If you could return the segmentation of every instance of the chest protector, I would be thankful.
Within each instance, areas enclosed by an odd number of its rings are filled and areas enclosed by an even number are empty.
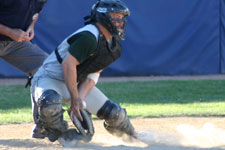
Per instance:
[[[100,33],[98,43],[97,48],[94,53],[90,55],[88,59],[81,64],[77,66],[77,75],[78,73],[77,80],[79,82],[81,82],[86,79],[87,75],[91,73],[97,72],[102,69],[106,68],[108,66],[113,62],[118,59],[121,55],[121,46],[118,39],[114,38],[113,36],[112,40],[113,41],[109,44],[105,38],[102,33]]]

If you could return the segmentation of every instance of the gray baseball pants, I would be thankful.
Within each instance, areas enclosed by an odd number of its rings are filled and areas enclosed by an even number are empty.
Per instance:
[[[31,92],[31,96],[33,113],[33,118],[35,123],[38,124],[38,111],[37,102],[38,100],[41,96],[43,92],[49,89],[51,89],[55,91],[60,95],[61,95],[63,99],[63,103],[67,104],[70,103],[71,100],[69,92],[64,82],[65,81],[58,80],[54,78],[48,76],[43,67],[40,67],[38,71],[32,80],[31,89],[30,87]],[[84,101],[86,102],[86,109],[91,113],[95,115],[96,115],[98,111],[104,104],[108,99],[97,87],[93,87],[89,93],[88,94]]]

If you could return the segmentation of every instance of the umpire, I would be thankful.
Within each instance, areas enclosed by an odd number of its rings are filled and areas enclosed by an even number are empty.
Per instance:
[[[34,36],[34,27],[37,20],[39,12],[42,10],[44,4],[45,4],[46,0],[0,0],[0,57],[13,66],[27,74],[27,75],[32,76],[42,64],[46,57],[47,57],[47,53],[43,51],[36,45],[31,42]]]

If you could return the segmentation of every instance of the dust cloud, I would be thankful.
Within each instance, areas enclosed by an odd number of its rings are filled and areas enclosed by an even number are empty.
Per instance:
[[[215,127],[212,123],[205,123],[202,127],[198,128],[187,124],[179,125],[177,127],[178,132],[182,135],[181,144],[187,146],[195,146],[205,148],[207,148],[219,146],[224,146],[225,144],[225,130],[220,129]]]
[[[209,148],[223,146],[225,145],[225,130],[219,129],[221,128],[217,128],[211,123],[206,123],[201,127],[196,127],[191,125],[185,124],[177,125],[176,128],[176,132],[174,133],[168,133],[150,130],[146,131],[140,131],[137,139],[148,145],[155,145],[162,144],[166,145],[187,146],[192,146],[202,148]]]

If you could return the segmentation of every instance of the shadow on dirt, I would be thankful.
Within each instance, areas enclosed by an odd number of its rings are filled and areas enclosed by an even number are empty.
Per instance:
[[[81,150],[225,150],[222,148],[204,148],[188,147],[179,146],[163,145],[153,145],[145,147],[138,147],[122,146],[124,145],[118,146],[113,146],[107,147],[95,146],[91,145],[93,146],[77,147],[79,150],[83,149]]]
[[[56,145],[49,143],[44,143],[40,141],[38,142],[33,140],[27,139],[11,139],[13,140],[7,139],[3,139],[5,140],[0,140],[0,149],[2,145],[4,147],[2,148],[11,149],[15,149],[13,148],[18,149],[16,148],[21,149],[28,149],[36,147],[37,148],[53,147],[57,146]]]
[[[224,148],[214,147],[216,148],[205,148],[189,147],[179,146],[167,145],[159,144],[149,145],[145,147],[125,146],[124,145],[112,146],[102,146],[97,144],[87,143],[83,144],[82,142],[75,147],[73,148],[63,148],[64,149],[73,150],[225,150],[225,146]],[[62,149],[62,147],[58,144],[52,143],[44,143],[31,140],[27,139],[23,140],[16,139],[10,140],[6,139],[8,140],[0,140],[0,148],[3,149],[24,149],[22,150],[29,149],[53,149]]]

